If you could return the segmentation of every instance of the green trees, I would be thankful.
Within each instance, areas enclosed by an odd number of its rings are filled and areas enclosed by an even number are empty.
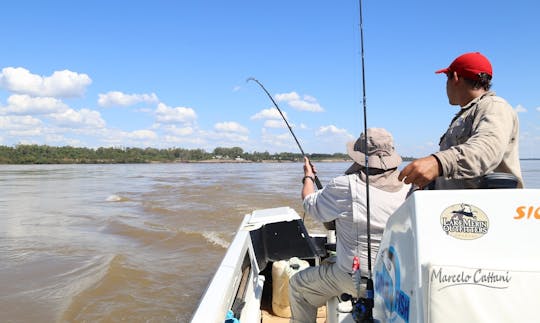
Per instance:
[[[138,163],[161,162],[183,162],[212,160],[225,161],[239,159],[255,162],[270,161],[280,162],[295,161],[302,161],[302,154],[284,152],[271,154],[267,152],[246,152],[240,147],[216,147],[211,154],[202,149],[169,148],[165,149],[147,148],[129,148],[101,147],[96,149],[70,146],[57,147],[44,145],[18,145],[14,147],[0,146],[0,164],[56,164],[89,163]],[[336,160],[350,160],[346,154],[337,153],[333,154],[311,154],[310,159],[317,160],[331,159]]]
[[[220,157],[226,159],[234,159],[238,157],[243,157],[244,153],[242,148],[238,147],[227,148],[223,147],[216,147],[213,152],[213,156],[217,158]]]

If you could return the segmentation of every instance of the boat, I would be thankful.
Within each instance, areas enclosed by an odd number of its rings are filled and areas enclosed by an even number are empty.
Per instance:
[[[373,322],[417,322],[421,323],[472,322],[538,322],[540,279],[540,189],[476,189],[471,190],[423,190],[413,192],[388,220],[373,269],[374,293]],[[326,240],[333,235],[317,234],[310,235],[299,215],[289,206],[254,211],[245,216],[221,263],[217,269],[192,317],[192,323],[223,322],[288,322],[288,318],[280,318],[272,314],[272,284],[278,282],[271,276],[274,263],[298,258],[305,261],[311,266],[317,266],[332,254],[332,241]],[[328,301],[320,322],[354,322],[351,301],[336,297]]]

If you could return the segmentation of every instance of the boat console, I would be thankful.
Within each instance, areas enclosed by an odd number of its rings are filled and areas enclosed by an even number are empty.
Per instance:
[[[390,218],[387,224],[374,268],[375,298],[374,318],[381,322],[532,322],[538,320],[540,277],[540,199],[540,189],[478,189],[477,190],[415,191]],[[494,178],[500,183],[507,179]]]

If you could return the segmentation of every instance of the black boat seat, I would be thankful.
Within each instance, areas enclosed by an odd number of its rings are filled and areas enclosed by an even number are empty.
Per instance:
[[[498,172],[494,173],[490,173],[483,176],[480,184],[480,188],[485,189],[496,189],[507,188],[512,189],[517,187],[518,181],[517,177],[509,173],[505,173]]]
[[[299,219],[286,222],[269,223],[256,230],[250,232],[254,250],[257,256],[259,268],[264,269],[267,263],[282,260],[287,260],[294,256],[304,260],[313,259],[317,259],[326,254],[323,244],[323,240],[312,238],[305,227],[303,221]]]

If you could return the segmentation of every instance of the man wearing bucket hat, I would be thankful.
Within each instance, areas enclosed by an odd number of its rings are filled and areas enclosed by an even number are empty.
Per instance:
[[[462,108],[453,118],[447,131],[441,138],[439,143],[440,151],[426,157],[415,160],[405,167],[399,175],[399,179],[407,183],[415,184],[418,188],[422,188],[433,182],[435,189],[453,189],[476,188],[480,187],[483,176],[495,172],[514,174],[519,188],[524,187],[520,168],[518,147],[519,129],[517,114],[507,102],[490,90],[493,73],[491,64],[487,58],[478,52],[471,52],[459,56],[446,68],[438,70],[434,73],[443,73],[447,76],[446,89],[450,105],[458,105]]]
[[[346,293],[356,296],[357,292],[351,278],[353,257],[359,256],[362,276],[367,276],[366,191],[366,173],[369,172],[370,196],[370,215],[372,250],[372,259],[374,263],[384,228],[389,217],[405,199],[410,187],[399,180],[397,168],[403,161],[395,150],[392,135],[383,128],[368,128],[367,133],[367,151],[365,147],[365,134],[361,135],[356,141],[347,144],[347,150],[354,163],[345,171],[345,175],[334,178],[322,189],[315,193],[314,178],[315,171],[306,156],[304,166],[304,174],[302,194],[304,210],[318,221],[325,222],[336,221],[336,261],[302,270],[291,277],[289,283],[289,296],[291,308],[291,322],[315,322],[317,308],[325,304],[328,299]],[[368,166],[366,169],[366,154],[368,159]]]

